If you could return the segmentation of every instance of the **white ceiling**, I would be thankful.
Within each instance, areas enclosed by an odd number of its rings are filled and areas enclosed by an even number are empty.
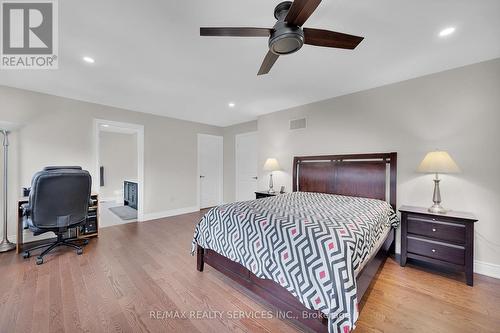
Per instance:
[[[500,57],[500,0],[377,0],[324,0],[305,26],[332,30],[365,36],[365,40],[353,51],[304,46],[298,53],[280,58],[269,75],[257,77],[256,73],[267,51],[267,38],[219,38],[199,36],[199,26],[253,26],[270,27],[274,24],[273,9],[280,1],[260,0],[237,1],[231,0],[138,1],[134,0],[59,0],[60,32],[60,69],[55,71],[0,71],[0,84],[144,112],[223,126],[254,119],[263,114],[489,59]],[[446,38],[438,38],[439,30],[449,26],[456,26],[456,33]],[[81,60],[84,55],[96,58],[92,66]],[[228,108],[228,102],[236,102],[236,108]]]

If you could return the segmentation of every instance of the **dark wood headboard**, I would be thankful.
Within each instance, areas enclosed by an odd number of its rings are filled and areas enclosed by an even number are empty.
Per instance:
[[[293,168],[293,191],[315,192],[353,196],[387,200],[387,190],[389,190],[389,202],[395,211],[396,209],[397,171],[397,152],[390,153],[381,153],[338,155],[310,156],[294,157]]]

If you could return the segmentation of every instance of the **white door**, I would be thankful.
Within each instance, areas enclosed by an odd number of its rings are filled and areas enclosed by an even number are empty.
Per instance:
[[[258,155],[257,151],[258,147],[257,133],[255,132],[237,135],[236,138],[236,200],[239,201],[251,200],[255,199],[255,191],[257,190],[258,160]]]
[[[200,134],[198,136],[198,152],[199,170],[200,208],[204,208],[216,206],[222,204],[223,164],[223,138],[219,136]]]

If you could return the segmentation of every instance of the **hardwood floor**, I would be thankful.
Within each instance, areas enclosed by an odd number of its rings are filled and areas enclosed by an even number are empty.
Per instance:
[[[25,260],[11,252],[0,254],[0,332],[236,332],[300,332],[301,328],[288,321],[275,318],[253,319],[248,314],[266,316],[271,308],[261,301],[251,296],[229,279],[207,265],[203,274],[195,270],[196,257],[190,255],[190,248],[194,227],[200,216],[200,212],[144,223],[133,223],[101,229],[99,239],[94,240],[86,247],[82,256],[77,256],[73,251],[62,249],[47,257],[44,265],[36,266],[33,258]],[[436,274],[429,269],[409,264],[405,269],[389,258],[361,304],[361,313],[355,332],[496,332],[500,326],[500,280],[476,275],[474,288],[466,286],[462,277],[451,274]],[[166,319],[163,315],[176,315],[176,311],[207,311],[193,314],[202,318],[182,318]],[[208,314],[215,318],[205,318]]]

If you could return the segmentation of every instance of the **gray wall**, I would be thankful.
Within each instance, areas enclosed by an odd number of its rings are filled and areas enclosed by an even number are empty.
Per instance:
[[[227,127],[225,127],[223,131],[224,135],[224,202],[234,202],[236,197],[235,191],[236,183],[235,156],[236,152],[235,145],[235,137],[239,134],[257,131],[257,121],[248,122]]]
[[[101,186],[99,192],[101,199],[115,199],[123,202],[124,180],[137,180],[138,176],[137,162],[137,134],[132,134],[100,131],[99,136],[99,163],[104,169],[104,186]]]
[[[406,204],[430,206],[433,188],[432,175],[424,175],[414,172],[426,152],[439,148],[449,152],[464,172],[456,175],[443,175],[442,187],[443,203],[447,208],[474,212],[480,220],[476,225],[476,259],[487,263],[500,264],[500,170],[500,59],[486,62],[311,104],[263,116],[258,121],[260,165],[268,157],[277,157],[285,170],[276,176],[276,185],[285,185],[290,191],[292,159],[294,155],[376,152],[398,151],[398,205]],[[293,131],[288,130],[289,120],[303,116],[307,117],[308,129]],[[262,189],[266,186],[267,174],[262,173],[260,179]]]
[[[95,173],[95,155],[94,118],[144,125],[144,177],[144,214],[154,214],[175,209],[197,206],[197,133],[222,135],[222,128],[164,117],[130,111],[12,88],[0,86],[0,120],[23,124],[22,128],[12,135],[10,187],[11,191],[9,209],[9,234],[14,236],[16,215],[15,202],[19,196],[21,186],[29,186],[32,174],[47,165],[80,165],[91,172],[93,177],[97,177]]]

